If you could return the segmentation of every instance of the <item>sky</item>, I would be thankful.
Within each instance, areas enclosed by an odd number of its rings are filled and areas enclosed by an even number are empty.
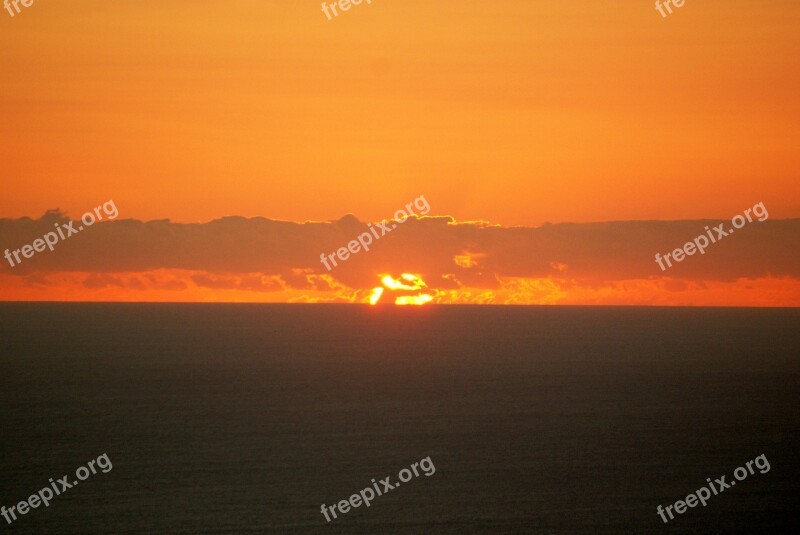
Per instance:
[[[797,219],[800,213],[800,5],[792,1],[702,3],[691,0],[665,18],[646,0],[609,2],[514,0],[483,2],[372,0],[328,20],[318,2],[167,0],[156,2],[80,0],[69,2],[37,1],[13,16],[0,10],[0,177],[0,247],[12,251],[44,235],[43,225],[79,217],[112,198],[120,214],[17,265],[1,260],[0,299],[30,300],[329,301],[366,302],[385,273],[400,281],[404,272],[424,280],[433,302],[544,304],[800,305]],[[704,254],[663,272],[653,259],[703,234],[705,225],[725,221],[760,202],[769,209],[769,221],[752,223]],[[431,210],[329,272],[319,260],[423,194]],[[190,261],[158,248],[152,221],[165,232],[200,231]],[[265,222],[282,222],[268,251],[243,252]],[[534,247],[550,227],[573,229],[555,249]],[[106,236],[118,237],[117,259],[104,259],[100,245]],[[452,230],[433,244],[417,231],[428,226]],[[747,257],[760,242],[770,244],[757,270]],[[201,260],[227,254],[246,259],[228,264]],[[496,248],[519,247],[527,256],[521,261]],[[620,256],[643,268],[628,270]],[[79,250],[94,263],[76,262]]]

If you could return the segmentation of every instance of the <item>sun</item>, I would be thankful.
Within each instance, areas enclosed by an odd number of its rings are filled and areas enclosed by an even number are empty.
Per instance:
[[[404,273],[397,279],[388,274],[380,274],[379,277],[383,285],[373,288],[369,301],[371,305],[376,305],[387,290],[394,292],[405,292],[401,295],[396,295],[394,302],[395,305],[414,305],[418,306],[423,305],[432,301],[434,297],[428,290],[427,286],[420,274]]]

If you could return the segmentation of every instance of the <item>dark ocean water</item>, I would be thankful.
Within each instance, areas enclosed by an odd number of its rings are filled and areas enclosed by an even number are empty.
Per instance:
[[[800,493],[800,309],[728,309],[437,307],[412,308],[304,305],[15,304],[0,304],[0,505],[12,506],[64,475],[106,452],[114,469],[97,474],[9,525],[0,517],[0,533],[230,533],[383,533],[798,533]],[[437,472],[416,478],[327,524],[319,506],[336,503],[379,480],[429,456]],[[655,508],[671,504],[724,474],[765,453],[770,466],[664,525]]]

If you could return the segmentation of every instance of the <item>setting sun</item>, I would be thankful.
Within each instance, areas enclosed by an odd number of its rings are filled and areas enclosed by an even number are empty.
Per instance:
[[[411,295],[407,294],[399,295],[395,298],[394,305],[422,305],[432,301],[434,296],[429,293],[422,291],[429,289],[419,274],[402,273],[399,280],[388,274],[383,274],[379,275],[383,286],[373,288],[369,301],[371,305],[376,305],[380,300],[386,289],[396,292],[400,291],[411,292],[419,292]]]

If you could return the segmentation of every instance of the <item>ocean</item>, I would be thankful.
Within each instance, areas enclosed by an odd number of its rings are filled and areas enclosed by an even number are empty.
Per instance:
[[[370,533],[383,534],[624,533],[799,533],[800,478],[800,309],[585,307],[521,307],[196,304],[127,304],[1,303],[0,308],[0,506],[11,508],[65,475],[73,482],[77,469],[105,454],[114,467],[91,475],[10,523],[0,517],[0,532],[24,534]],[[422,473],[327,522],[320,506],[338,504],[386,477],[397,483],[400,471],[428,457],[436,472]],[[664,523],[656,508],[673,505],[724,474],[731,486]],[[733,471],[762,455],[770,465],[736,481]]]

